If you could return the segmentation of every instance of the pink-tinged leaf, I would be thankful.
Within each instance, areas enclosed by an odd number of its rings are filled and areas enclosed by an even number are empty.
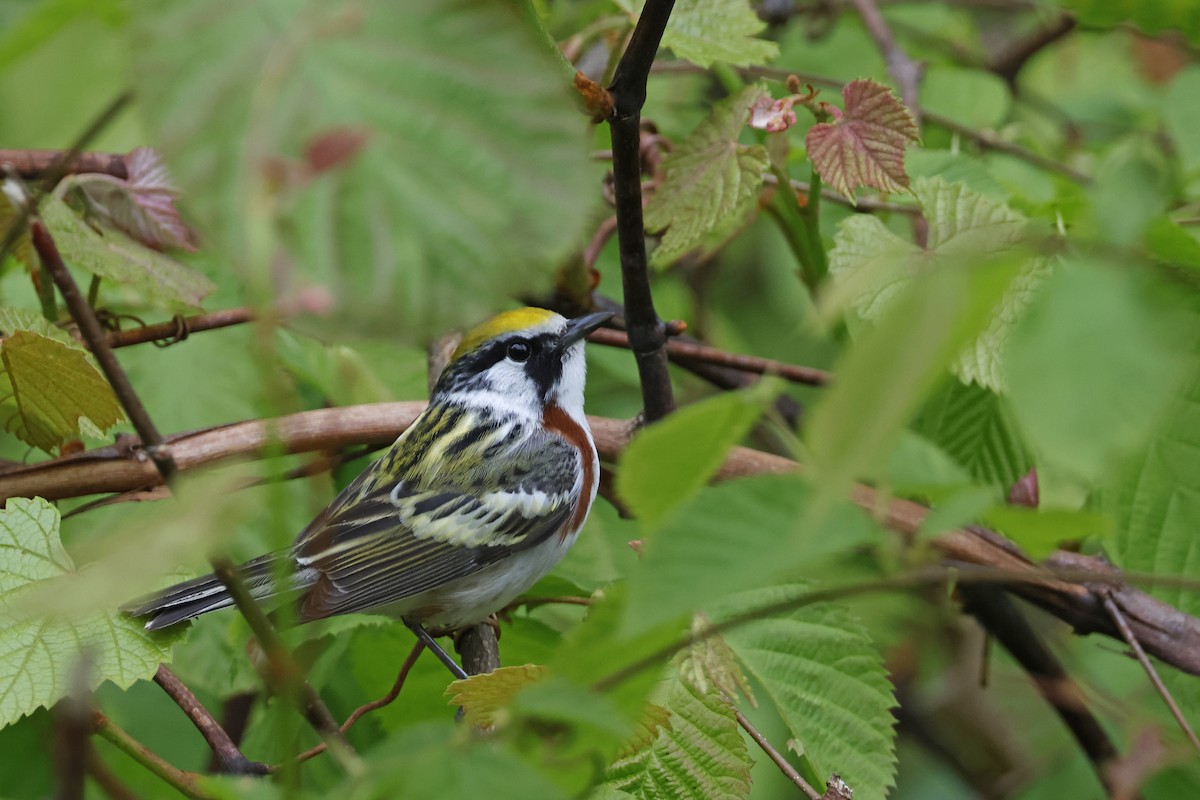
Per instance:
[[[816,171],[827,184],[850,199],[857,186],[868,186],[884,191],[902,191],[908,187],[909,179],[904,166],[905,148],[908,142],[919,140],[919,132],[911,112],[887,87],[870,80],[856,80],[843,87],[844,110],[839,115],[836,109],[830,108],[834,121],[815,125],[808,132],[806,141],[809,157]]]
[[[124,180],[113,176],[95,173],[84,173],[68,178],[69,186],[80,189],[90,202],[94,211],[102,215],[110,224],[146,246],[158,250],[174,247],[190,251],[196,250],[193,234],[183,221],[174,205],[174,200],[178,193],[171,181],[164,164],[153,149],[144,147],[132,151],[123,158],[128,177]]]
[[[1037,508],[1039,504],[1039,483],[1036,468],[1031,468],[1027,473],[1017,480],[1010,490],[1008,500],[1010,505],[1032,508]]]
[[[312,138],[306,148],[305,157],[309,169],[314,173],[320,173],[345,164],[355,157],[363,148],[370,137],[370,133],[363,127],[341,126],[324,132]]]
[[[786,130],[796,123],[797,118],[793,108],[796,99],[793,95],[773,101],[769,96],[762,96],[750,107],[749,126],[753,128],[770,132],[780,132]]]

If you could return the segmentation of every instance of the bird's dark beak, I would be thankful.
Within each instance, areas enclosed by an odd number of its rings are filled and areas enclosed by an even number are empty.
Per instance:
[[[572,345],[584,338],[614,316],[613,312],[606,311],[586,315],[569,320],[558,344],[560,351],[564,351]]]

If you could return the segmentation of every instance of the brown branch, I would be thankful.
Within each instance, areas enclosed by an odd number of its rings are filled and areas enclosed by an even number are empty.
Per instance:
[[[1114,744],[1087,706],[1082,690],[1069,675],[1061,663],[1047,647],[1007,594],[1000,587],[980,585],[960,585],[958,589],[965,611],[973,615],[987,631],[999,641],[1025,670],[1042,696],[1061,718],[1086,754],[1106,793],[1113,794],[1108,774],[1110,765],[1118,759],[1118,753]]]
[[[1118,628],[1157,691],[1186,737],[1195,749],[1200,750],[1200,740],[1187,721],[1173,696],[1150,661],[1136,636],[1130,628],[1123,614],[1109,593],[1105,592],[1102,597],[1105,609]]]
[[[461,657],[463,670],[470,675],[477,675],[492,672],[501,666],[499,651],[497,628],[493,622],[488,621],[473,626],[462,631],[455,639],[455,648]]]
[[[1011,43],[985,65],[986,69],[1003,79],[1015,94],[1017,87],[1017,76],[1028,61],[1041,50],[1065,36],[1076,28],[1076,20],[1072,15],[1064,13],[1055,18],[1050,24],[1040,28],[1031,35]]]
[[[645,421],[651,422],[668,414],[675,407],[665,348],[667,337],[665,326],[655,310],[649,280],[643,217],[641,178],[641,110],[645,101],[648,76],[675,0],[647,0],[628,45],[618,64],[609,90],[613,100],[612,112],[608,119],[612,138],[614,193],[616,205],[617,229],[626,317],[625,321],[639,373]]]
[[[102,173],[125,180],[129,177],[123,155],[104,152],[78,152],[67,162],[64,157],[71,151],[45,149],[0,149],[0,165],[10,166],[25,181],[39,180],[57,175],[60,180],[63,175],[85,173]]]
[[[244,307],[223,310],[186,317],[178,317],[168,322],[142,326],[126,330],[108,331],[106,337],[110,347],[117,348],[148,342],[171,343],[184,340],[189,334],[247,323],[255,319],[254,311]]]
[[[780,770],[782,774],[812,800],[820,800],[821,796],[799,773],[787,760],[748,719],[741,711],[734,707],[735,718],[740,725],[760,747]]]
[[[776,375],[789,381],[812,386],[824,386],[829,382],[831,375],[825,371],[759,357],[731,353],[710,346],[671,338],[666,345],[667,352],[672,361],[683,363],[699,362],[750,373]],[[590,342],[608,346],[629,348],[629,337],[625,332],[611,329],[599,329],[589,336]]]
[[[343,735],[365,714],[391,704],[399,695],[411,670],[424,648],[424,644],[418,639],[403,663],[392,687],[387,694],[382,697],[364,704],[357,708],[338,729]],[[293,762],[298,763],[309,759],[324,752],[327,748],[326,743],[321,743],[296,757]],[[283,764],[271,766],[270,771],[275,772],[279,770]]]
[[[151,751],[101,713],[97,711],[92,711],[92,724],[97,735],[109,742],[165,782],[187,797],[197,800],[210,800],[212,796],[204,792],[199,785],[199,775],[176,768]]]
[[[901,97],[912,113],[918,128],[922,127],[918,88],[923,70],[923,65],[911,59],[897,43],[893,34],[873,0],[851,0],[859,14],[869,34],[884,57],[888,73],[900,93]]]
[[[1013,580],[1013,591],[1072,625],[1077,633],[1097,633],[1125,641],[1105,610],[1093,584],[1107,586],[1146,652],[1183,671],[1200,675],[1200,621],[1124,583],[1118,571],[1097,559],[1061,551],[1048,560],[1049,569],[1034,564],[1006,539],[987,529],[970,526],[945,533],[931,542],[948,560],[1004,570],[1025,580]],[[374,404],[303,412],[273,420],[245,422],[168,438],[180,469],[186,471],[238,457],[262,455],[271,447],[281,446],[290,453],[390,442],[406,429],[425,406],[422,402]],[[0,497],[35,496],[58,499],[97,492],[125,491],[160,484],[162,479],[134,445],[108,447],[37,464],[0,469]],[[873,488],[856,484],[851,493],[852,501],[876,517],[889,529],[909,538],[915,536],[930,509],[904,499],[883,500]],[[799,470],[800,465],[788,459],[741,447],[732,449],[715,480]],[[617,462],[633,430],[627,420],[588,417],[602,460]],[[1084,584],[1055,578],[1055,569],[1083,576]]]
[[[165,665],[160,665],[153,679],[190,719],[206,741],[219,764],[220,771],[233,774],[267,774],[267,766],[247,759],[224,728],[203,705],[191,690]]]

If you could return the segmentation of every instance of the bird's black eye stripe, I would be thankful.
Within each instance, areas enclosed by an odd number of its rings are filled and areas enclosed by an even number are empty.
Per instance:
[[[533,348],[530,342],[524,339],[518,339],[507,344],[506,354],[509,359],[518,363],[523,363],[529,360],[533,352]]]

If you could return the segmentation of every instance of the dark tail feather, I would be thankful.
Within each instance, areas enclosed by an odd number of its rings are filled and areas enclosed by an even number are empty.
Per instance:
[[[123,607],[123,611],[133,617],[151,617],[144,626],[148,630],[158,630],[212,611],[232,606],[234,602],[225,586],[212,574],[172,586],[161,592],[137,600]],[[277,585],[276,575],[295,567],[289,553],[283,552],[265,555],[239,566],[239,572],[252,596],[258,599],[289,593],[289,589]],[[293,589],[301,588],[304,584],[298,573],[292,577]]]

